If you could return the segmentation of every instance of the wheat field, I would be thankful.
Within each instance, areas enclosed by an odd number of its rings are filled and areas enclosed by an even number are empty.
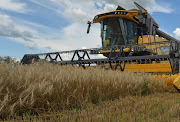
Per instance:
[[[173,87],[174,86],[166,86],[163,80],[159,79],[154,79],[148,75],[140,73],[128,73],[117,71],[107,70],[98,67],[85,70],[79,67],[65,66],[61,66],[53,64],[43,63],[35,63],[31,65],[24,65],[12,66],[11,64],[1,63],[0,66],[0,120],[7,121],[80,121],[147,121],[175,121],[179,120],[180,114],[180,99],[179,95]]]

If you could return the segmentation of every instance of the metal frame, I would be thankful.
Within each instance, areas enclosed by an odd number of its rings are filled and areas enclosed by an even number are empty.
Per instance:
[[[58,61],[57,60],[59,56],[59,58],[62,62],[63,61],[62,58],[59,53],[56,53],[56,55],[54,59],[53,59],[51,55],[53,54],[46,54],[44,61],[45,60],[47,60],[48,56],[50,58],[50,62]]]
[[[77,55],[78,61],[82,61],[85,60],[85,56],[89,57],[87,58],[90,59],[90,57],[87,51],[88,50],[82,50],[80,51],[76,50],[73,55],[72,60],[71,58],[72,66],[74,61],[76,55]],[[79,64],[80,68],[82,66],[85,70],[85,64]],[[81,57],[79,53],[83,53],[83,54]],[[90,62],[88,66],[90,66],[91,63]]]
[[[130,49],[133,48],[137,51],[141,51],[144,47],[135,45],[127,46],[124,45],[115,47],[111,47],[103,49],[101,48],[87,49],[79,50],[67,51],[50,53],[36,54],[30,54],[24,55],[24,56],[21,62],[23,63],[21,64],[28,64],[32,63],[32,60],[35,59],[35,61],[38,61],[40,56],[45,56],[45,59],[46,61],[49,56],[51,64],[52,63],[58,63],[62,65],[78,65],[81,67],[85,68],[85,65],[91,66],[89,65],[94,64],[109,64],[113,70],[112,63],[114,63],[116,64],[114,69],[116,70],[118,66],[120,67],[121,71],[124,71],[126,63],[133,62],[139,62],[156,61],[169,60],[171,66],[172,72],[172,74],[176,74],[179,73],[179,69],[180,49],[180,42],[174,41],[166,41],[171,44],[170,45],[169,55],[154,55],[134,56],[125,56],[124,52],[123,51],[124,48],[129,47]],[[107,49],[111,50],[108,58],[96,59],[91,59],[89,53],[90,55],[93,51],[97,52],[101,50],[109,50]],[[69,53],[73,53],[71,60],[63,60],[61,56],[61,54],[66,54]],[[161,44],[163,42],[156,42],[157,44]],[[52,55],[56,55],[54,59],[53,60]],[[117,49],[121,50],[118,52],[116,52]],[[84,59],[86,55],[88,59]],[[59,56],[60,61],[56,60],[58,59]],[[112,56],[113,52],[115,56]],[[75,60],[75,57],[77,57],[77,60]],[[121,64],[123,63],[124,65],[122,66]],[[82,56],[79,54],[82,53]]]

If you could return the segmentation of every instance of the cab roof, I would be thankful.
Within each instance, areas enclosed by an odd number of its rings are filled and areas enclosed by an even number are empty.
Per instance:
[[[113,11],[100,14],[96,15],[93,20],[93,23],[100,23],[101,21],[102,20],[106,18],[120,17],[128,19],[133,21],[137,23],[138,23],[139,20],[138,19],[136,16],[138,15],[138,10],[135,9],[131,10],[126,10],[123,8],[119,6],[118,6],[117,10]]]

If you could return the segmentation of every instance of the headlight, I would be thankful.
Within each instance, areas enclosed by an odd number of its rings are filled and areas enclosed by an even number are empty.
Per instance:
[[[134,48],[131,48],[131,51],[134,52]]]

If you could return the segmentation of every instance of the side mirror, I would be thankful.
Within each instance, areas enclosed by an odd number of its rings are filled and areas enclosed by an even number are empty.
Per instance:
[[[91,23],[89,20],[87,24],[88,24],[87,35],[90,31]]]

